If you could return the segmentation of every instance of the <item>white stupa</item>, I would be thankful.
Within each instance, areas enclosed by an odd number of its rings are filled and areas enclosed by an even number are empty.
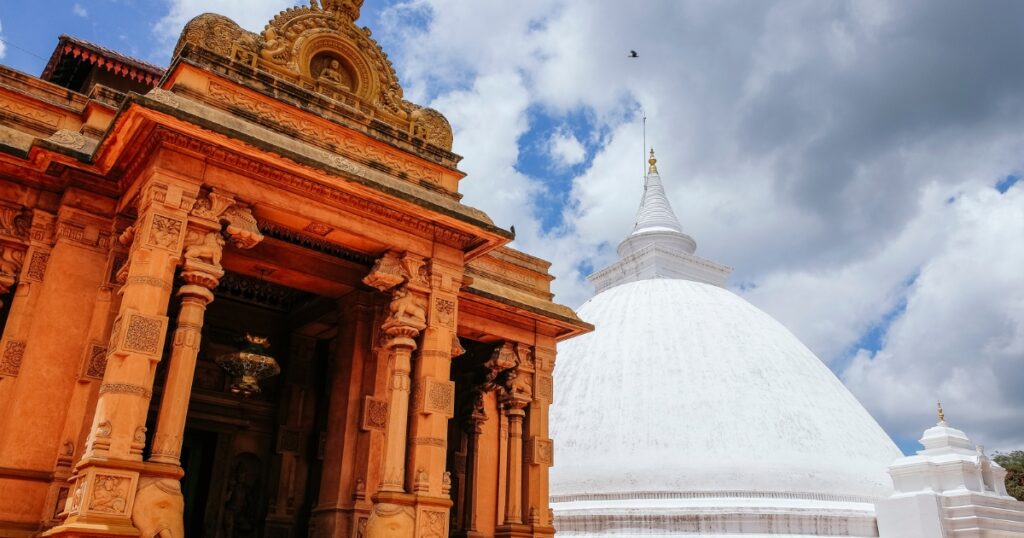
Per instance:
[[[618,246],[621,260],[589,277],[599,293],[579,309],[580,316],[597,327],[594,332],[560,344],[551,427],[557,448],[550,489],[556,527],[562,537],[659,535],[666,536],[878,536],[873,503],[893,493],[887,467],[902,454],[875,421],[829,369],[782,324],[723,287],[730,268],[695,256],[696,243],[681,227],[667,200],[653,154],[634,231]]]

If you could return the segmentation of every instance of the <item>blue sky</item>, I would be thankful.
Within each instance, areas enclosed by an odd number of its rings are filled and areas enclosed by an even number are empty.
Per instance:
[[[515,3],[499,0],[367,0],[359,23],[369,26],[393,61],[409,99],[436,107],[452,121],[463,162],[465,202],[485,210],[502,226],[517,226],[517,247],[552,260],[557,299],[577,307],[592,291],[583,277],[613,260],[615,246],[628,230],[641,192],[642,108],[648,117],[647,141],[657,149],[662,177],[683,226],[698,241],[698,254],[734,267],[732,289],[783,322],[839,375],[905,451],[915,449],[919,433],[933,422],[935,400],[943,399],[950,419],[991,448],[1024,447],[1024,399],[1011,381],[1024,381],[1024,282],[1017,269],[1024,264],[1024,198],[1019,180],[1024,170],[1024,72],[1012,67],[1020,64],[1017,21],[1024,19],[1024,4],[994,1],[984,12],[963,3],[867,0],[854,3],[649,0],[641,3],[547,0]],[[221,11],[255,31],[289,0],[81,0],[64,2],[8,2],[0,4],[4,64],[32,74],[39,74],[62,32],[165,66],[182,23],[203,10]],[[625,58],[630,48],[640,51],[639,60]]]

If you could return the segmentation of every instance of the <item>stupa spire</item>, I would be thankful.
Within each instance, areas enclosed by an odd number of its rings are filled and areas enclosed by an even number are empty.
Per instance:
[[[657,166],[657,159],[651,147],[641,200],[632,232],[620,243],[617,250],[620,260],[588,277],[599,293],[604,290],[622,284],[639,280],[661,278],[690,280],[723,286],[732,269],[694,255],[696,244],[693,238],[685,233],[669,202]]]
[[[632,234],[634,235],[648,231],[671,231],[682,233],[682,227],[670,204],[656,166],[657,161],[655,157],[653,147],[650,152],[648,173],[645,177],[644,191]]]

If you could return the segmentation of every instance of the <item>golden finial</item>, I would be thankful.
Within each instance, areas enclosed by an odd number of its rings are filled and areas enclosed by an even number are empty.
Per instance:
[[[938,403],[938,414],[939,422],[941,423],[945,423],[945,417],[941,402],[940,400]]]
[[[656,164],[657,160],[654,153],[653,146],[650,150],[650,157],[648,161],[649,167],[648,174],[658,174],[658,169],[657,171]]]

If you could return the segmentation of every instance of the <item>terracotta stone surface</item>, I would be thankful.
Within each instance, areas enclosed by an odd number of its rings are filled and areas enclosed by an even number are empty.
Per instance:
[[[505,247],[514,236],[459,200],[459,156],[451,153],[451,128],[441,113],[405,101],[393,68],[368,31],[357,28],[360,0],[321,1],[279,13],[260,35],[247,32],[225,17],[206,13],[188,24],[166,71],[73,38],[63,39],[41,78],[0,67],[0,407],[0,536],[354,536],[552,536],[548,504],[548,469],[553,462],[547,419],[556,342],[592,330],[569,309],[551,301],[549,263]],[[242,381],[222,366],[245,359],[231,368],[261,368],[251,397],[231,393]],[[65,75],[75,69],[109,71],[81,87]],[[239,347],[245,334],[267,344],[259,357]]]

